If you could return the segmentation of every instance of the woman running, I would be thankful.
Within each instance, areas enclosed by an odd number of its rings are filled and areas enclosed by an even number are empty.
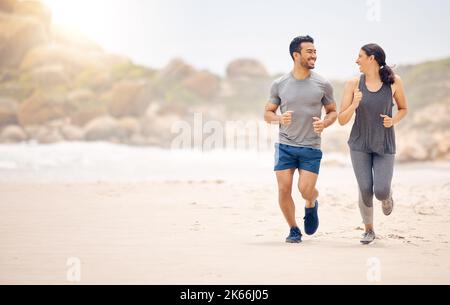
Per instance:
[[[394,126],[400,122],[407,114],[407,103],[402,81],[386,63],[386,55],[383,49],[377,44],[369,44],[362,47],[356,62],[359,66],[362,75],[347,82],[345,88],[340,111],[338,118],[341,125],[346,125],[352,118],[355,112],[356,116],[348,143],[350,148],[352,164],[359,188],[359,206],[362,218],[365,225],[365,231],[361,243],[366,245],[372,243],[376,237],[373,222],[373,195],[382,202],[383,213],[388,216],[392,213],[394,206],[391,187],[396,150]],[[399,111],[393,116],[394,99]]]

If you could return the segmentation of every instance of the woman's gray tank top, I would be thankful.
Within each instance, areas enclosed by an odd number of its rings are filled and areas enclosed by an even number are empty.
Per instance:
[[[384,119],[379,115],[383,114],[392,117],[393,109],[393,103],[392,90],[390,85],[384,83],[378,92],[373,92],[369,91],[366,85],[365,74],[360,77],[359,88],[363,95],[361,102],[356,112],[356,116],[355,120],[348,143],[351,150],[370,153],[387,154],[396,154],[395,134],[394,127],[390,128],[385,128],[383,124]]]

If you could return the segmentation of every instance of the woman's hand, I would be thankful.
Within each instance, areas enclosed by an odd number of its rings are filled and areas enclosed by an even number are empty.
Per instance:
[[[362,92],[358,89],[358,88],[354,90],[354,92],[352,104],[354,106],[355,110],[359,107],[361,101],[363,96]]]
[[[344,126],[349,122],[355,113],[355,111],[359,106],[363,96],[361,91],[359,89],[359,78],[356,77],[346,82],[346,83],[342,99],[340,111],[338,117],[340,125]]]
[[[380,115],[383,119],[384,117],[383,124],[385,128],[390,128],[394,126],[394,122],[393,118],[390,117],[386,115],[380,114]]]

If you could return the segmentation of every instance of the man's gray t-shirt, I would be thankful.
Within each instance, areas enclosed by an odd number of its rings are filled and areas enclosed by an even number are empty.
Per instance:
[[[307,147],[320,149],[321,145],[321,137],[314,132],[313,123],[313,117],[321,117],[323,106],[334,103],[333,89],[330,83],[315,72],[311,71],[311,76],[304,80],[299,80],[295,79],[291,72],[274,81],[271,88],[270,102],[279,106],[282,114],[288,111],[293,111],[291,124],[286,126],[280,124],[279,143],[299,147]]]

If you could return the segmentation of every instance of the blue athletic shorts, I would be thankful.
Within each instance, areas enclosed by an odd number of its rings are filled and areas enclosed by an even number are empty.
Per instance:
[[[296,147],[288,145],[276,143],[275,146],[275,166],[274,171],[280,171],[290,169],[300,169],[318,174],[319,174],[320,167],[323,154],[321,150],[319,149],[303,147]]]

